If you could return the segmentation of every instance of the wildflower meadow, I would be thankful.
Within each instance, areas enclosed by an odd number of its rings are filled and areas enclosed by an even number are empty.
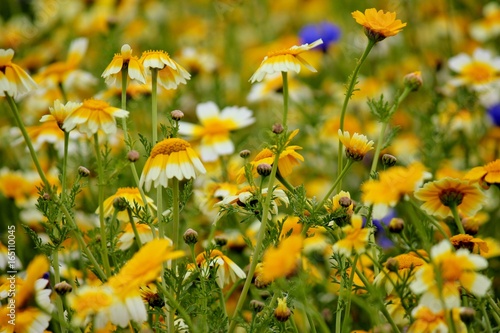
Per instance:
[[[293,332],[449,333],[500,332],[500,5],[497,1],[451,0],[307,0],[170,0],[1,0],[0,9],[0,333],[188,332],[193,333],[224,332],[234,333]]]

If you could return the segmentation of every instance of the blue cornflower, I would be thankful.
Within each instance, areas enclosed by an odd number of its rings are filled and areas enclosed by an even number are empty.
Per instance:
[[[299,32],[299,36],[301,40],[301,43],[311,43],[320,38],[323,40],[323,44],[319,47],[325,52],[331,44],[336,42],[340,39],[341,35],[341,29],[336,25],[328,21],[324,21],[316,24],[305,25]]]

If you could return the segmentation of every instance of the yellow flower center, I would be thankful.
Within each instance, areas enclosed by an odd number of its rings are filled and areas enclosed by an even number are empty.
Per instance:
[[[409,269],[421,266],[424,264],[424,261],[420,258],[410,255],[409,255],[404,254],[397,257],[396,258],[399,264],[399,269]]]
[[[473,62],[463,67],[462,74],[469,82],[477,84],[483,84],[491,82],[495,76],[495,69],[490,65],[486,63],[480,62]]]
[[[458,258],[454,257],[449,257],[444,260],[441,264],[441,270],[442,278],[444,282],[450,282],[459,280],[462,274],[462,270],[461,263]]]
[[[191,146],[188,142],[182,139],[176,138],[169,138],[162,141],[156,144],[152,150],[150,157],[153,158],[159,154],[164,155],[169,155],[175,152],[184,151]]]
[[[111,304],[111,300],[108,295],[104,293],[100,290],[91,291],[85,292],[85,294],[78,297],[78,301],[73,305],[77,313],[85,313],[85,311],[91,311],[96,312],[101,310],[107,307]]]
[[[124,188],[119,188],[116,193],[117,196],[124,194],[129,194],[134,195],[139,193],[138,188],[130,187],[122,187]]]
[[[91,100],[85,100],[83,103],[82,107],[89,109],[92,111],[101,111],[109,107],[109,104],[103,101],[99,100],[89,99]]]
[[[302,52],[302,50],[298,48],[296,49],[292,49],[288,48],[290,49],[283,49],[279,50],[271,51],[267,53],[267,57],[272,57],[282,55],[294,55],[294,56]]]
[[[206,119],[203,124],[203,134],[201,135],[206,135],[225,134],[229,133],[231,128],[235,128],[236,126],[233,120],[228,119],[222,120],[224,119],[214,118]]]

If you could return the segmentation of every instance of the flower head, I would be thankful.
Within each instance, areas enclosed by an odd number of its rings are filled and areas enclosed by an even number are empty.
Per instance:
[[[340,27],[328,21],[324,21],[317,24],[312,24],[304,26],[299,32],[299,35],[303,43],[312,43],[320,38],[324,42],[319,46],[323,51],[327,51],[328,47],[334,43],[338,42],[341,36],[341,31]]]
[[[406,333],[420,333],[443,332],[449,332],[450,330],[446,316],[445,311],[440,309],[436,311],[424,305],[419,305],[412,310],[411,314],[414,320],[408,329]],[[467,333],[467,328],[465,325],[460,319],[457,307],[452,310],[451,308],[454,331],[458,333]]]
[[[49,107],[50,114],[41,117],[40,122],[55,121],[61,130],[67,116],[77,108],[83,105],[82,103],[74,102],[67,102],[66,104],[62,104],[57,98],[54,103],[54,107]]]
[[[11,49],[0,49],[0,96],[6,96],[6,94],[14,98],[37,88],[37,85],[33,79],[19,66],[13,63],[12,60],[15,52]]]
[[[470,184],[466,181],[448,177],[440,180],[427,183],[421,188],[415,192],[415,197],[424,202],[421,208],[428,213],[443,218],[453,215],[450,207],[458,207],[459,211],[468,216],[474,215],[482,206],[485,196],[481,190],[477,186]]]
[[[483,166],[475,167],[470,170],[464,177],[465,180],[469,180],[473,182],[478,182],[484,188],[489,188],[491,184],[495,184],[500,185],[500,159],[491,162]]]
[[[145,189],[149,191],[153,181],[155,187],[161,186],[168,187],[168,179],[176,178],[179,180],[196,178],[197,174],[204,174],[206,170],[195,152],[187,141],[177,138],[169,138],[161,141],[156,144],[151,151],[150,156],[146,162],[140,178],[140,186],[145,185]]]
[[[455,252],[451,242],[444,240],[431,248],[430,262],[425,264],[416,272],[414,281],[410,285],[411,290],[417,294],[422,294],[420,304],[428,307],[434,311],[439,311],[443,309],[440,297],[442,293],[443,300],[447,308],[457,307],[460,306],[460,292],[459,287],[463,287],[469,292],[478,297],[484,297],[491,284],[490,279],[476,271],[484,269],[488,266],[487,260],[479,255],[472,254],[466,249],[460,249]],[[439,274],[439,278],[442,283],[438,284],[438,278],[436,274]]]
[[[301,64],[313,72],[317,70],[301,57],[300,54],[324,43],[321,39],[319,39],[310,44],[304,44],[300,46],[295,45],[289,48],[270,52],[264,58],[259,67],[249,80],[252,83],[262,81],[266,75],[275,73],[292,71],[293,72],[299,73],[301,69]]]
[[[364,252],[366,248],[368,242],[368,238],[371,230],[367,228],[363,228],[363,221],[361,215],[354,214],[351,218],[351,224],[347,225],[342,228],[343,237],[333,245],[333,251],[339,253],[349,256],[354,251],[359,254]]]
[[[115,54],[111,62],[104,71],[101,76],[105,78],[105,82],[109,85],[115,86],[113,85],[121,86],[122,76],[122,69],[127,68],[128,72],[128,76],[131,80],[135,80],[143,84],[146,84],[144,69],[137,56],[132,56],[132,49],[128,44],[124,44],[121,49],[121,54]]]
[[[348,131],[342,132],[339,128],[338,132],[340,140],[345,147],[347,157],[355,161],[359,161],[363,159],[367,152],[373,149],[374,141],[368,141],[367,136],[356,133],[351,137]]]
[[[479,48],[478,47],[471,56],[467,54],[463,53],[449,59],[448,63],[449,67],[456,75],[449,83],[455,86],[460,86],[464,85],[481,92],[484,91],[494,83],[500,81],[500,57],[494,57],[490,51]]]
[[[209,162],[216,161],[219,156],[229,155],[234,153],[235,147],[229,136],[230,132],[234,130],[246,127],[255,122],[255,118],[252,117],[252,111],[244,107],[226,107],[221,112],[214,102],[207,102],[196,105],[196,113],[201,125],[192,124],[185,122],[179,122],[179,134],[186,135],[195,140],[201,139],[200,149],[200,153],[202,161]]]
[[[115,209],[113,203],[116,199],[121,198],[125,201],[126,205],[132,210],[136,205],[145,208],[145,204],[140,193],[139,189],[136,187],[124,187],[118,189],[115,194],[107,198],[103,203],[105,216],[112,216]],[[117,218],[122,221],[128,221],[128,213],[124,210],[117,213]],[[146,196],[147,206],[148,204],[150,210],[155,212],[156,208],[154,204],[154,200]],[[99,208],[97,208],[96,213],[99,213]]]
[[[211,250],[209,253],[203,252],[197,255],[196,259],[196,263],[201,269],[202,274],[208,275],[211,267],[215,268],[217,272],[217,284],[222,288],[230,283],[238,281],[238,279],[243,279],[247,276],[242,269],[228,257],[218,250]]]
[[[414,253],[410,253],[406,254],[401,254],[386,261],[384,268],[375,278],[374,283],[376,285],[384,284],[387,294],[391,294],[394,289],[394,284],[399,285],[403,283],[408,283],[412,281],[414,274],[414,272],[426,263],[421,257]]]
[[[276,279],[282,277],[286,277],[296,272],[300,258],[301,251],[303,244],[303,240],[301,235],[292,235],[282,240],[276,248],[268,248],[265,252],[263,256],[261,270],[260,268],[259,273],[256,277],[256,280],[265,285],[269,284]]]
[[[96,134],[100,130],[109,135],[116,133],[117,127],[115,118],[123,118],[128,116],[128,111],[111,106],[106,102],[100,100],[90,99],[84,101],[82,105],[72,111],[66,118],[62,127],[64,131],[68,132],[72,130],[76,127],[79,131],[89,136]]]
[[[374,7],[369,9],[366,9],[364,15],[362,12],[358,11],[353,12],[352,15],[356,22],[364,27],[365,33],[369,39],[373,40],[376,42],[380,41],[388,37],[394,36],[400,32],[407,24],[396,18],[396,12],[389,12],[385,13],[381,10],[377,11]]]
[[[149,70],[154,69],[158,69],[158,81],[159,85],[166,89],[176,89],[179,84],[186,84],[188,80],[191,76],[183,67],[173,60],[170,57],[165,51],[144,51],[139,61],[143,66],[144,68]]]

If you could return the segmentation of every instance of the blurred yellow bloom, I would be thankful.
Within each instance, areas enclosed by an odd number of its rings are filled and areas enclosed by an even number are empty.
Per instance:
[[[373,282],[376,286],[384,285],[387,294],[391,294],[396,286],[400,285],[403,283],[408,283],[412,281],[414,274],[420,267],[426,263],[422,258],[413,253],[403,254],[391,258],[386,261],[384,268],[375,278]]]
[[[143,84],[147,83],[146,82],[144,68],[140,62],[137,56],[132,56],[132,49],[128,44],[124,44],[121,49],[121,54],[115,54],[111,62],[104,71],[101,76],[106,79],[104,80],[108,85],[121,87],[122,81],[122,72],[123,68],[127,68],[128,72],[128,76],[131,80],[135,80]]]
[[[20,67],[12,62],[12,59],[14,55],[14,51],[11,49],[0,49],[0,96],[6,96],[6,94],[14,98],[37,88],[37,85],[33,79]]]
[[[280,50],[269,52],[264,58],[256,72],[251,77],[249,80],[252,83],[262,81],[266,75],[275,73],[292,71],[293,72],[299,73],[301,69],[301,64],[313,72],[316,72],[316,69],[310,65],[307,61],[300,56],[300,54],[324,43],[321,39],[319,39],[310,44],[304,44],[300,46],[295,45],[287,49]]]
[[[342,143],[345,147],[346,151],[346,156],[350,159],[355,161],[359,161],[363,159],[367,152],[373,149],[374,141],[368,141],[367,136],[356,133],[355,132],[351,138],[349,131],[342,132],[339,128],[338,132],[339,138]]]
[[[165,51],[144,51],[139,61],[145,69],[158,69],[158,84],[166,89],[176,89],[179,84],[186,84],[188,80],[191,76],[183,67],[173,60],[170,57]]]
[[[465,53],[461,53],[449,59],[448,64],[450,69],[457,75],[449,81],[452,86],[460,86],[465,85],[477,91],[482,92],[492,88],[492,84],[500,82],[500,57],[496,57],[489,51],[485,49],[476,48],[471,56]]]
[[[369,9],[366,9],[364,15],[362,12],[358,11],[353,12],[352,15],[356,22],[364,27],[366,36],[376,42],[395,35],[399,33],[407,24],[396,18],[396,12],[389,12],[385,13],[381,10],[377,11],[374,7]]]
[[[117,245],[119,249],[123,251],[129,249],[133,245],[135,238],[135,234],[130,223],[127,223],[124,228],[121,235],[119,236]],[[152,230],[150,226],[146,224],[134,222],[141,244],[147,243],[151,241],[159,235],[156,229]]]
[[[196,258],[196,263],[201,269],[202,274],[208,276],[211,267],[215,267],[217,272],[217,279],[216,281],[220,288],[222,288],[227,285],[231,283],[236,282],[240,279],[245,279],[246,275],[242,269],[233,261],[228,257],[218,250],[211,250],[208,254],[205,252],[198,254]]]
[[[196,178],[197,174],[204,174],[206,171],[198,156],[187,141],[177,138],[170,138],[162,140],[156,144],[151,151],[150,156],[146,162],[140,178],[140,186],[145,186],[146,191],[149,191],[153,182],[156,189],[160,185],[164,187],[168,187],[168,179],[176,178],[179,180]]]
[[[464,177],[465,180],[469,180],[472,182],[478,182],[484,188],[489,188],[491,184],[495,184],[500,185],[500,159],[496,160],[491,162],[483,166],[475,167],[470,170]]]
[[[366,228],[363,228],[363,221],[361,215],[354,214],[351,218],[351,224],[347,225],[342,228],[342,234],[341,239],[336,242],[333,246],[333,251],[348,256],[354,251],[358,254],[365,252],[368,243],[368,239],[370,234],[370,229]]]
[[[104,200],[103,204],[104,208],[104,215],[110,218],[113,214],[115,209],[114,205],[114,201],[120,198],[122,198],[130,209],[132,209],[137,205],[145,209],[145,204],[139,191],[138,187],[124,187],[118,189],[115,194],[111,196]],[[129,217],[126,209],[118,212],[117,217],[120,221],[128,221]],[[154,204],[154,200],[146,196],[147,205],[149,206],[150,211],[151,215],[156,209],[156,207]],[[97,208],[96,213],[99,213],[99,208]]]
[[[129,112],[112,106],[105,102],[100,100],[91,99],[89,100],[85,100],[82,105],[72,111],[66,118],[62,127],[66,131],[68,132],[72,130],[76,127],[79,131],[89,136],[96,134],[100,130],[107,134],[113,134],[117,132],[116,119],[114,118],[120,118],[127,117]]]
[[[428,307],[421,305],[419,305],[412,310],[412,317],[415,319],[408,329],[406,333],[422,333],[445,332],[449,332],[450,330],[444,310],[435,311]],[[452,315],[454,330],[457,333],[467,333],[467,328],[465,325],[460,319],[457,309],[452,309]]]
[[[61,130],[67,116],[77,108],[83,105],[82,103],[72,102],[68,102],[65,104],[61,103],[59,99],[54,101],[54,106],[49,108],[50,114],[41,117],[40,122],[55,121]]]
[[[416,198],[424,202],[421,207],[429,214],[444,218],[448,216],[453,216],[450,207],[456,206],[461,213],[467,216],[473,216],[482,206],[486,197],[478,187],[470,184],[466,181],[453,178],[443,178],[443,179],[427,183],[421,188],[414,192]]]

